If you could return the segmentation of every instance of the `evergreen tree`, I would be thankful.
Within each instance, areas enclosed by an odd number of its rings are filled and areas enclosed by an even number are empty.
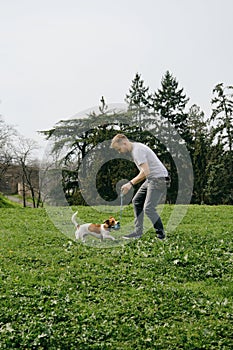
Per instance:
[[[128,106],[128,110],[132,112],[135,118],[135,124],[139,126],[140,129],[142,126],[143,117],[148,114],[149,102],[150,99],[149,88],[144,85],[144,81],[142,80],[140,75],[137,72],[134,79],[133,79],[131,87],[129,88],[129,92],[126,96],[125,101],[126,102]]]
[[[183,90],[178,87],[178,82],[168,70],[162,78],[161,84],[161,88],[151,96],[151,100],[150,104],[152,109],[154,110],[155,118],[155,122],[159,127],[160,136],[158,134],[159,140],[165,140],[165,142],[169,147],[169,154],[160,143],[160,148],[162,152],[162,156],[161,158],[167,166],[171,176],[171,185],[168,193],[169,201],[173,203],[175,202],[178,191],[178,177],[177,170],[172,158],[177,159],[179,158],[180,147],[179,146],[182,141],[178,137],[178,133],[187,143],[190,142],[190,138],[187,120],[188,116],[185,112],[185,108],[188,101],[189,100],[184,93]],[[183,168],[185,168],[185,164],[183,164]]]
[[[152,106],[155,112],[158,112],[161,118],[161,122],[166,120],[170,123],[175,127],[182,138],[187,141],[189,140],[189,135],[187,125],[187,113],[184,111],[187,103],[189,100],[184,93],[183,88],[179,89],[177,80],[175,79],[169,71],[167,71],[161,81],[162,88],[160,89],[152,95]]]
[[[232,187],[230,190],[229,181],[229,176],[230,175],[226,176],[226,169],[228,161],[226,152],[224,152],[223,145],[219,140],[218,144],[212,145],[209,154],[209,158],[206,172],[207,178],[206,186],[204,192],[205,203],[212,205],[225,204],[233,204],[233,198]]]
[[[217,144],[222,145],[221,164],[224,159],[224,164],[220,169],[219,162],[216,166],[219,170],[218,179],[220,176],[220,171],[224,173],[224,181],[219,183],[219,187],[220,193],[222,190],[222,195],[224,203],[232,203],[233,199],[233,156],[233,148],[232,150],[233,142],[233,92],[233,86],[226,86],[225,88],[223,83],[218,83],[213,90],[214,97],[212,98],[211,103],[213,107],[212,114],[210,118],[210,122],[214,122],[211,130],[213,142],[213,145]]]
[[[219,83],[221,84],[217,84],[213,90],[214,97],[211,101],[211,103],[214,107],[209,121],[214,121],[215,125],[213,131],[214,136],[222,137],[221,138],[224,144],[230,151],[232,151],[233,133],[233,93],[231,93],[233,86],[224,87],[223,83]]]
[[[204,189],[206,185],[207,178],[206,177],[206,172],[210,142],[208,135],[207,125],[204,119],[204,112],[196,105],[192,105],[190,109],[188,115],[188,121],[189,129],[191,140],[188,146],[192,161],[194,174],[194,184],[192,202],[200,204],[204,202]]]
[[[66,120],[61,120],[53,129],[41,132],[49,140],[53,142],[53,146],[51,150],[52,154],[56,155],[56,159],[59,159],[59,166],[62,171],[62,183],[66,198],[70,205],[87,204],[99,204],[97,197],[92,195],[93,185],[99,194],[104,200],[112,201],[117,198],[116,185],[122,178],[130,178],[135,176],[136,167],[129,159],[118,157],[115,151],[109,148],[110,143],[106,142],[111,140],[119,131],[123,132],[128,136],[133,135],[137,135],[137,127],[132,124],[130,120],[126,120],[125,113],[116,113],[108,110],[104,99],[102,96],[99,114],[93,111],[89,115],[82,118]],[[114,159],[114,161],[105,161],[109,159]]]

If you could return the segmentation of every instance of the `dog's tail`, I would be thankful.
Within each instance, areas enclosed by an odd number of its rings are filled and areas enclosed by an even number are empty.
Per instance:
[[[79,226],[76,220],[76,216],[78,212],[76,211],[72,216],[71,221],[72,219],[72,223],[76,226],[74,227],[78,227]]]

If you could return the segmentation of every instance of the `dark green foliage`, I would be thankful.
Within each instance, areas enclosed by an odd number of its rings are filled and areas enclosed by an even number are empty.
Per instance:
[[[205,202],[205,190],[207,182],[207,165],[209,161],[209,155],[211,143],[208,136],[208,132],[207,123],[204,118],[204,114],[197,105],[192,105],[189,111],[188,118],[188,122],[190,134],[190,141],[187,146],[192,160],[194,175],[194,186],[193,190],[192,203],[198,203],[200,204]]]
[[[120,189],[115,186],[123,179],[131,178],[137,175],[138,172],[135,165],[132,161],[125,159],[121,159],[119,158],[111,160],[103,165],[99,170],[97,174],[96,181],[96,186],[101,197],[107,201],[112,201],[116,199],[119,193]],[[118,189],[118,194],[117,192]]]
[[[233,178],[232,173],[229,173],[229,164],[233,155],[229,152],[224,152],[222,144],[218,144],[211,147],[211,152],[209,160],[206,171],[207,178],[207,182],[204,191],[205,202],[209,204],[233,204]]]
[[[211,157],[211,162],[209,166],[209,171],[210,175],[208,185],[208,193],[211,199],[215,203],[224,203],[233,204],[233,151],[232,147],[233,143],[233,86],[226,86],[225,88],[223,83],[218,83],[213,90],[214,97],[211,102],[213,107],[212,115],[209,122],[213,121],[214,125],[211,131],[211,135],[214,144],[213,150],[217,158]],[[210,192],[210,187],[213,186],[213,196]],[[221,147],[222,149],[221,156],[219,151]],[[210,166],[212,163],[212,168],[210,171]],[[217,148],[215,145],[217,141]],[[216,150],[218,151],[216,155]]]
[[[152,106],[155,112],[159,113],[159,115],[164,121],[168,121],[172,125],[173,125],[182,138],[187,141],[189,140],[189,135],[187,121],[188,116],[185,110],[186,105],[189,100],[184,93],[183,88],[179,89],[177,80],[175,79],[169,71],[167,71],[162,79],[161,83],[162,87],[152,96]]]
[[[141,77],[137,72],[132,82],[132,84],[129,90],[129,92],[126,96],[125,100],[128,106],[128,110],[134,112],[135,118],[135,125],[137,125],[140,129],[140,131],[143,124],[143,119],[148,118],[149,109],[150,105],[150,100],[151,96],[149,93],[149,87],[145,87],[144,82]]]
[[[214,138],[217,134],[221,138],[223,145],[227,147],[232,152],[233,138],[233,96],[232,89],[233,91],[233,86],[229,86],[225,87],[223,83],[218,83],[213,90],[214,97],[212,98],[211,102],[213,106],[213,109],[210,121],[215,121],[216,125],[213,130],[213,134]]]

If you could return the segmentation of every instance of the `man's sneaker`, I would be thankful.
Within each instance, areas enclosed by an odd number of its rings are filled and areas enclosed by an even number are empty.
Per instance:
[[[128,235],[123,236],[124,239],[137,239],[141,237],[143,235],[135,232],[134,232]]]
[[[157,234],[157,238],[161,240],[165,239],[166,237],[165,233],[164,232],[160,232]]]

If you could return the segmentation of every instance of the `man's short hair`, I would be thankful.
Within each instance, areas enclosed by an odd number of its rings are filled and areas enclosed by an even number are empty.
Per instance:
[[[112,140],[110,148],[114,148],[114,145],[117,144],[122,143],[124,141],[128,141],[128,138],[123,134],[117,134],[117,136],[116,134]]]

